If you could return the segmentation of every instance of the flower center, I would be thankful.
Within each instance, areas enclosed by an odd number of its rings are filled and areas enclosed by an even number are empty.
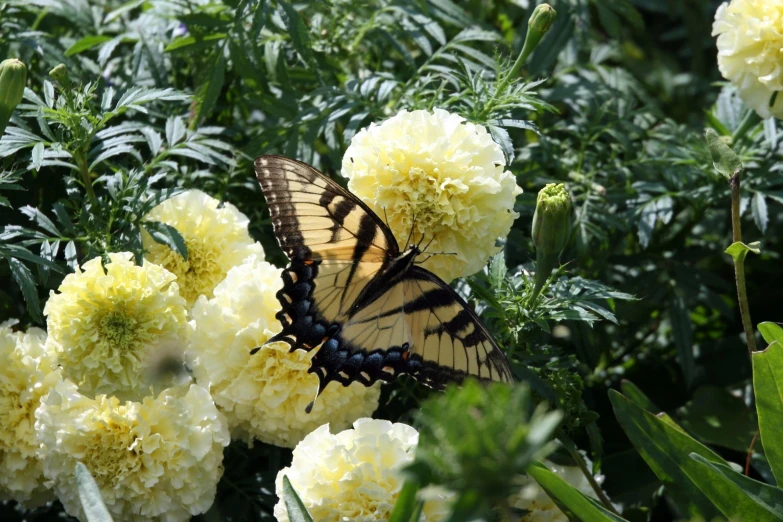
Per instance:
[[[189,258],[186,260],[173,250],[166,246],[161,245],[161,253],[165,248],[166,252],[162,259],[155,259],[156,262],[177,276],[177,281],[181,294],[189,304],[193,304],[200,295],[206,295],[209,299],[213,296],[212,292],[217,284],[225,278],[227,271],[220,265],[221,247],[214,242],[207,242],[203,240],[190,238],[185,240]]]
[[[133,317],[118,311],[112,311],[103,316],[99,321],[99,334],[101,339],[104,343],[117,348],[122,351],[127,351],[131,350],[138,340],[138,321]]]

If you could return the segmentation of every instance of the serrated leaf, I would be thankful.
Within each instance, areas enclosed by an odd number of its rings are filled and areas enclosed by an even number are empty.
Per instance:
[[[32,273],[22,262],[15,258],[11,257],[6,257],[10,267],[12,276],[22,292],[26,304],[31,317],[37,322],[43,322],[38,294],[34,278]]]
[[[314,59],[312,52],[308,31],[298,12],[287,0],[278,0],[279,6],[282,8],[281,13],[281,17],[287,28],[294,48],[307,63],[311,64]]]
[[[714,168],[727,179],[742,171],[743,165],[739,158],[725,141],[712,129],[707,129],[705,135],[707,143],[712,159]]]
[[[283,500],[287,510],[289,518],[291,522],[313,522],[312,518],[304,504],[294,489],[290,481],[285,474],[283,477]]]
[[[224,84],[225,78],[226,62],[222,47],[218,49],[214,65],[209,72],[207,80],[199,89],[199,94],[198,111],[196,121],[201,123],[210,116],[216,105],[219,96]]]
[[[751,209],[754,221],[761,232],[765,233],[767,228],[768,220],[768,212],[766,200],[764,194],[757,192],[752,197]]]
[[[30,169],[35,170],[36,172],[40,170],[44,155],[44,149],[45,147],[43,142],[39,142],[35,144],[32,150],[31,156],[31,160]]]
[[[85,465],[80,462],[76,462],[76,474],[78,494],[87,522],[114,522],[102,498],[99,487]]]
[[[180,255],[183,259],[187,261],[188,257],[187,247],[184,239],[176,229],[168,224],[156,221],[143,221],[142,225],[156,242],[168,246]]]

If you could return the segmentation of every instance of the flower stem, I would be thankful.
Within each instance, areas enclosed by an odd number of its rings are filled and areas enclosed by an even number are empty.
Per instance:
[[[574,442],[568,436],[561,432],[558,436],[558,438],[565,448],[573,458],[588,481],[604,507],[612,513],[619,516],[619,514],[614,507],[606,494],[601,488],[592,473],[588,468],[587,463],[579,452]]]
[[[92,203],[96,203],[96,198],[95,194],[90,177],[86,159],[80,152],[74,155],[82,177],[83,182],[89,198]]]
[[[755,339],[748,301],[745,278],[744,267],[744,260],[735,257],[734,261],[735,275],[741,319],[747,340],[749,353],[751,354],[756,351]],[[733,238],[734,243],[742,241],[740,213],[740,175],[741,171],[737,171],[730,177],[731,197],[731,215]]]

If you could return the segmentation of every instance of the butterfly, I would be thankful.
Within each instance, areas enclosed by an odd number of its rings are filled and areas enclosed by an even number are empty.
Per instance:
[[[274,232],[290,263],[282,273],[283,287],[277,294],[282,308],[276,316],[284,328],[267,342],[286,341],[292,349],[316,350],[309,371],[319,377],[319,395],[330,382],[336,381],[346,386],[355,381],[369,386],[379,380],[388,382],[403,374],[408,374],[429,387],[441,389],[450,381],[460,381],[470,375],[486,380],[512,382],[514,378],[507,359],[477,316],[459,295],[434,274],[417,265],[417,258],[422,252],[416,243],[401,250],[391,230],[364,202],[310,165],[280,156],[260,156],[255,161],[255,171],[269,208]]]

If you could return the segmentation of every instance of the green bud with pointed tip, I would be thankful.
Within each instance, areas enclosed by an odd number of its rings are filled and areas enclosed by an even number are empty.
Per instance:
[[[49,71],[49,76],[59,83],[63,87],[67,87],[70,83],[67,67],[63,64],[59,64],[59,65]]]
[[[530,298],[533,303],[549,278],[558,256],[566,246],[570,235],[572,205],[570,195],[563,184],[548,184],[538,194],[536,207],[532,225],[532,236],[536,249],[536,275],[534,292]]]
[[[8,59],[0,63],[0,136],[3,134],[12,114],[16,107],[21,101],[23,97],[27,74],[27,68],[22,62],[16,59]]]

